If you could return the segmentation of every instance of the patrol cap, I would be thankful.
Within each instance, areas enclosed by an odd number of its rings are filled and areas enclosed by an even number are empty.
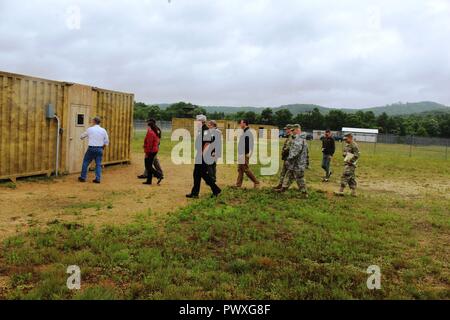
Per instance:
[[[353,133],[349,132],[350,133],[346,133],[344,136],[344,138],[351,137],[353,137]]]
[[[301,129],[301,125],[299,124],[293,124],[291,128],[293,130],[297,129]]]

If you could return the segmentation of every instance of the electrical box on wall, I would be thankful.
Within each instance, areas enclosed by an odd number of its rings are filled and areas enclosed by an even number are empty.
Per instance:
[[[46,118],[49,119],[54,119],[56,114],[55,115],[55,110],[54,106],[50,103],[46,106]]]

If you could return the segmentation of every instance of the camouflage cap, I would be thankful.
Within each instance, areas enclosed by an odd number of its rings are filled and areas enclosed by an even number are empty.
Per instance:
[[[301,129],[301,125],[299,124],[293,124],[291,129],[293,130],[297,129]]]
[[[349,133],[344,134],[344,138],[351,137],[353,137],[353,133],[349,132]]]

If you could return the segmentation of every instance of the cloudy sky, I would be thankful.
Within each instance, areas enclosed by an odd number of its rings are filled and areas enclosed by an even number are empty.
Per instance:
[[[382,105],[400,101],[406,102],[430,100],[450,105],[450,0],[342,0],[338,1],[264,0],[172,0],[124,1],[0,0],[0,70],[80,83],[135,93],[136,100],[151,103],[173,102],[182,100],[204,105],[232,105],[275,106],[292,103],[313,103],[331,107],[361,107]]]

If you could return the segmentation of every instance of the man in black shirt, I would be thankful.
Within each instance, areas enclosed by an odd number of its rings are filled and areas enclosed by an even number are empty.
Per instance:
[[[329,182],[329,178],[331,177],[332,173],[330,166],[331,166],[331,160],[335,152],[335,142],[330,130],[326,130],[325,135],[322,139],[322,150],[323,154],[322,167],[324,170],[326,174],[324,178],[323,177],[323,182]]]
[[[221,189],[217,186],[213,179],[209,176],[208,171],[208,165],[205,161],[204,152],[207,147],[211,142],[211,140],[208,127],[206,125],[206,116],[202,115],[198,115],[196,119],[202,123],[197,127],[196,125],[196,143],[195,147],[196,151],[195,164],[193,175],[194,181],[194,185],[192,189],[191,193],[186,195],[187,198],[198,198],[200,190],[201,180],[202,178],[211,189],[213,193],[212,197],[217,196],[221,193]]]
[[[221,131],[218,129],[217,122],[213,120],[208,121],[208,125],[211,142],[208,149],[208,156],[210,154],[212,163],[207,162],[208,166],[208,173],[215,183],[217,181],[217,161],[221,156],[221,148],[222,150],[221,141]],[[213,145],[215,144],[217,145],[214,148]]]
[[[243,129],[244,133],[241,137],[239,142],[238,151],[238,176],[236,184],[237,189],[242,187],[244,174],[246,174],[250,180],[254,183],[254,187],[255,189],[259,187],[260,183],[253,173],[249,167],[249,162],[253,149],[254,139],[253,135],[250,130],[249,126],[249,122],[246,120],[241,120],[239,124],[241,129]]]

